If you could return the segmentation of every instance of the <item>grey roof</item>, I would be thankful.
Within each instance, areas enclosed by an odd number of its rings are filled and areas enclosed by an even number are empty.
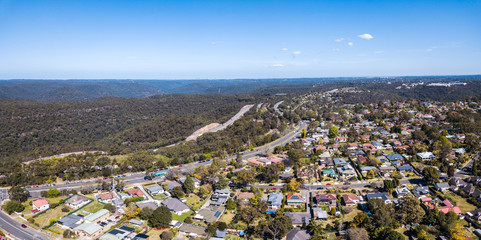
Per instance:
[[[441,183],[437,183],[435,186],[435,187],[440,188],[449,188],[449,183],[445,182]]]
[[[167,199],[161,202],[161,204],[165,206],[171,210],[171,211],[176,212],[184,211],[185,210],[190,209],[189,207],[178,199],[176,198],[170,198],[172,199]]]
[[[343,165],[348,163],[342,158],[334,158],[333,160],[335,165]]]
[[[228,195],[231,193],[230,189],[226,188],[225,189],[215,190],[214,194],[215,192],[215,194]]]
[[[86,222],[87,221],[94,222],[101,217],[107,214],[109,214],[109,211],[106,209],[102,209],[85,217]]]
[[[405,164],[406,165],[399,166],[398,169],[400,171],[408,171],[413,169],[411,165]]]
[[[284,215],[289,217],[292,221],[292,224],[296,224],[299,225],[304,223],[308,224],[311,218],[311,214],[308,212],[285,212]]]
[[[387,194],[382,192],[378,192],[374,193],[368,193],[366,196],[367,200],[374,199],[378,198],[383,200],[384,201],[391,201],[391,200]]]
[[[70,214],[58,220],[57,223],[67,227],[71,229],[72,229],[78,226],[79,225],[78,222],[80,222],[82,219],[83,218],[79,216],[74,214]]]
[[[401,160],[403,159],[402,155],[398,154],[391,154],[393,155],[389,155],[385,156],[391,161],[396,160]]]
[[[179,231],[187,233],[194,233],[198,235],[204,235],[207,228],[203,226],[200,225],[188,224],[185,223],[180,226]]]
[[[162,192],[164,191],[163,187],[162,187],[158,185],[153,185],[155,186],[147,187],[146,190],[150,193],[155,193]]]
[[[291,231],[287,233],[286,240],[306,240],[310,239],[311,236],[310,235],[306,230],[291,230]]]
[[[140,209],[147,208],[151,208],[153,210],[157,209],[158,207],[154,202],[150,201],[145,201],[141,202],[136,202],[137,207],[142,208]]]
[[[224,207],[215,207],[211,208],[204,208],[199,210],[197,214],[203,217],[203,220],[208,223],[211,223],[217,221],[221,216],[225,209]]]
[[[270,193],[268,197],[268,203],[270,203],[270,205],[276,206],[280,206],[282,205],[283,195],[282,193]]]
[[[418,186],[413,188],[412,193],[418,198],[422,196],[423,195],[429,194],[430,193],[429,188],[428,186]]]
[[[75,230],[87,232],[86,233],[89,235],[91,235],[102,229],[103,228],[99,225],[95,223],[88,222],[84,222],[84,223],[74,228]]]

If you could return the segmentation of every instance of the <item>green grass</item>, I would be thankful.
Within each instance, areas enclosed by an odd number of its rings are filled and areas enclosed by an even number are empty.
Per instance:
[[[475,210],[478,208],[476,206],[466,201],[468,200],[454,193],[445,193],[448,195],[454,200],[456,201],[456,206],[458,206],[462,213],[464,213]]]
[[[192,215],[193,212],[190,209],[188,212],[184,213],[181,215],[179,215],[172,213],[172,220],[175,220],[180,222],[184,222],[185,218],[186,218]]]
[[[82,211],[86,211],[92,213],[94,213],[102,209],[103,209],[104,205],[100,203],[96,200],[95,200],[80,210],[80,212]]]
[[[235,216],[235,214],[230,212],[232,211],[230,210],[226,210],[220,219],[220,221],[224,222],[228,224],[232,222],[232,221]]]
[[[351,222],[358,213],[362,213],[362,211],[356,208],[353,208],[353,211],[349,213],[344,215],[344,220],[350,222]]]
[[[54,209],[50,209],[41,214],[38,215],[38,217],[34,218],[35,221],[41,228],[49,225],[51,219],[55,220],[55,221],[68,214],[69,213],[63,212],[61,210],[62,206],[58,206],[58,207]]]
[[[201,198],[194,194],[189,194],[186,198],[186,205],[187,205],[193,209],[195,210],[198,209],[203,201]]]
[[[405,239],[409,239],[405,233],[406,232],[407,232],[409,231],[405,228],[399,228],[394,231],[396,231],[402,234],[403,234],[404,238]]]

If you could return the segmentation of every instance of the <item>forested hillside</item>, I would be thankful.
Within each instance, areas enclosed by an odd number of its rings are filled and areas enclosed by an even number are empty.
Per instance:
[[[243,106],[254,102],[254,98],[250,96],[224,95],[161,95],[148,98],[117,98],[111,97],[85,102],[38,103],[32,101],[10,100],[0,101],[0,159],[13,159],[22,161],[58,153],[93,149],[119,153],[132,151],[138,148],[147,148],[168,145],[184,138],[199,128],[209,123],[226,121]]]

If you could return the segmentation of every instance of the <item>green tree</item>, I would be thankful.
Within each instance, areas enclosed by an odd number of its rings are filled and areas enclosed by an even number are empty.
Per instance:
[[[420,222],[425,214],[425,212],[422,208],[419,203],[419,201],[415,196],[411,194],[407,194],[402,198],[400,199],[400,203],[396,209],[396,213],[401,223],[406,224],[416,224]]]
[[[373,169],[370,169],[367,174],[367,178],[369,179],[373,179],[375,176]]]
[[[191,224],[193,223],[193,219],[189,216],[190,217],[185,218],[184,223]]]
[[[335,126],[331,126],[329,129],[329,133],[328,134],[329,138],[333,138],[337,137],[339,133],[339,129]]]
[[[154,211],[152,208],[148,207],[143,207],[145,208],[142,208],[139,214],[140,219],[146,220],[150,219],[150,218],[152,215]]]
[[[271,238],[269,239],[280,239],[284,237],[293,227],[292,225],[292,221],[289,217],[280,215],[276,217],[269,221],[266,227],[266,232]]]
[[[432,167],[425,167],[422,173],[424,177],[424,178],[429,185],[433,185],[439,182],[439,172],[436,168]]]
[[[183,191],[181,186],[177,186],[173,188],[171,192],[174,197],[179,198],[179,199],[184,197],[185,195],[184,191]]]
[[[48,191],[48,197],[50,198],[54,198],[59,196],[60,192],[55,188],[50,188]]]
[[[14,186],[9,189],[9,191],[10,199],[13,200],[21,202],[23,202],[27,201],[29,194],[29,193],[25,188],[18,186]]]
[[[173,235],[171,232],[172,231],[167,230],[163,232],[162,232],[160,236],[161,239],[164,240],[168,240],[172,239]]]
[[[220,190],[226,188],[228,185],[228,180],[225,176],[221,175],[219,178],[219,180],[215,183],[213,184],[213,188],[216,190]]]
[[[226,203],[226,209],[229,210],[234,210],[236,208],[236,204],[235,201],[229,198]]]
[[[15,200],[11,200],[4,204],[3,208],[8,214],[14,213],[12,212],[22,212],[25,208],[22,204],[21,202]]]
[[[107,209],[108,210],[112,213],[114,213],[116,209],[116,208],[113,204],[109,203],[105,204],[103,207],[103,209]]]
[[[172,219],[172,215],[170,211],[167,207],[164,206],[160,206],[154,211],[153,212],[149,219],[149,222],[150,226],[160,229],[163,228],[168,228]]]
[[[186,194],[188,194],[193,193],[195,189],[195,185],[193,179],[189,176],[187,176],[183,184],[183,189]]]
[[[475,158],[473,161],[472,171],[472,175],[477,176],[478,174],[477,166],[477,162]]]
[[[351,228],[347,230],[348,235],[350,240],[369,240],[369,235],[365,228]]]

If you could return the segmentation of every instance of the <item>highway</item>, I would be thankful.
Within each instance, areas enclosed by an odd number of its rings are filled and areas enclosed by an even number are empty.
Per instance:
[[[30,227],[24,228],[21,227],[21,223],[20,223],[13,219],[7,214],[2,211],[0,211],[0,228],[4,229],[8,234],[13,235],[15,239],[28,240],[46,240],[51,239],[38,231]]]
[[[301,121],[298,126],[295,130],[276,140],[263,146],[256,148],[251,151],[247,151],[242,153],[242,159],[247,159],[258,155],[263,154],[268,150],[272,150],[275,146],[282,146],[289,142],[293,141],[297,137],[300,135],[303,128],[307,127],[307,122]],[[28,187],[27,189],[30,193],[31,197],[34,198],[40,197],[40,191],[46,191],[51,188],[56,188],[59,190],[66,189],[79,191],[81,189],[90,186],[96,186],[99,179],[90,179],[88,180],[83,180],[67,183],[69,184],[58,184],[54,186],[48,185],[44,185],[36,187]],[[140,172],[138,173],[126,174],[121,176],[127,185],[137,184],[147,182],[151,180],[144,180],[145,172]],[[192,164],[195,168],[196,167],[203,165],[207,166],[211,164],[213,160],[209,160],[202,162],[198,162],[184,165],[181,167],[176,166],[171,168],[180,168],[181,170],[186,169]],[[227,160],[234,159],[237,155],[232,155],[225,158]]]

